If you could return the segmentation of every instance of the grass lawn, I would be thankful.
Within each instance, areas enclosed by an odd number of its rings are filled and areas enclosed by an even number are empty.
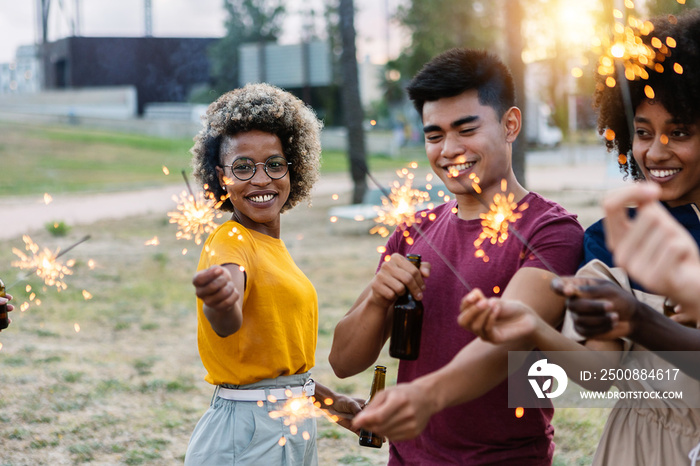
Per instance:
[[[87,191],[117,191],[164,185],[170,183],[181,183],[180,173],[183,169],[189,174],[191,156],[189,151],[193,144],[192,138],[170,139],[127,133],[111,133],[99,130],[68,126],[37,126],[4,122],[0,123],[0,157],[3,181],[0,185],[0,196],[37,194],[48,192],[52,194]],[[368,165],[372,171],[392,170],[406,166],[409,161],[415,159],[427,167],[427,162],[419,149],[400,157],[392,158],[379,154],[369,154]],[[322,173],[334,173],[348,171],[348,161],[345,152],[330,150],[322,153]],[[162,168],[166,166],[171,175],[166,177]]]

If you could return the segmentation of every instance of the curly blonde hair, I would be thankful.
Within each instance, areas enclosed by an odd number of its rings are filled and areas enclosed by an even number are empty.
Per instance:
[[[190,151],[193,155],[192,164],[194,177],[201,185],[205,191],[216,199],[220,199],[227,194],[220,184],[217,176],[216,167],[221,166],[220,149],[223,137],[256,130],[274,134],[280,139],[285,157],[291,164],[289,170],[291,188],[289,196],[281,211],[282,213],[298,204],[302,200],[310,198],[311,190],[319,175],[321,147],[320,134],[323,125],[316,116],[314,111],[293,95],[277,87],[267,84],[248,84],[242,88],[236,89],[223,95],[210,105],[203,119],[204,127],[194,139],[195,143]],[[233,211],[233,205],[229,198],[219,208],[225,211]]]

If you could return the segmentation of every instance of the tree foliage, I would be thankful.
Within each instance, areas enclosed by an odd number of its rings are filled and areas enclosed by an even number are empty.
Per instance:
[[[286,12],[283,0],[224,0],[224,5],[228,16],[225,23],[226,27],[226,35],[210,47],[209,54],[211,65],[211,73],[214,88],[219,94],[239,86],[238,49],[240,45],[251,42],[276,42],[281,34],[282,26]]]
[[[428,61],[434,56],[453,47],[463,47],[480,48],[491,44],[495,38],[496,28],[495,13],[499,2],[470,0],[413,0],[407,5],[400,7],[397,13],[397,20],[410,32],[411,43],[390,66],[408,78],[412,76]]]
[[[648,2],[646,6],[650,17],[667,14],[672,14],[677,15],[691,8],[696,8],[700,7],[700,0],[685,0],[684,4],[679,3],[678,0],[654,0]]]

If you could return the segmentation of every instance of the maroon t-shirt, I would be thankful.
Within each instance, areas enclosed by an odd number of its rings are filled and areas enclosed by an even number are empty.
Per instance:
[[[487,297],[500,295],[516,272],[524,266],[550,270],[560,275],[573,275],[581,259],[583,231],[575,217],[557,204],[531,192],[522,199],[519,205],[527,204],[520,219],[511,225],[522,239],[512,233],[503,244],[492,244],[486,239],[481,247],[488,257],[488,262],[475,256],[474,242],[482,231],[481,220],[461,220],[451,210],[457,206],[454,200],[427,212],[436,214],[434,221],[425,216],[418,226],[422,235],[413,226],[407,229],[414,244],[409,244],[402,230],[397,229],[389,239],[385,255],[415,253],[421,254],[422,261],[431,263],[431,273],[427,281],[423,299],[424,315],[419,359],[415,361],[401,361],[399,365],[398,382],[408,382],[438,369],[450,362],[457,353],[477,336],[457,326],[461,298],[469,291],[427,242],[436,247],[450,262],[470,288],[480,288]],[[443,410],[432,417],[420,436],[410,441],[391,443],[389,464],[441,465],[450,464],[470,465],[515,464],[522,466],[551,464],[554,449],[552,419],[553,409],[526,409],[522,418],[515,417],[515,410],[508,407],[507,380],[481,397],[470,402]]]

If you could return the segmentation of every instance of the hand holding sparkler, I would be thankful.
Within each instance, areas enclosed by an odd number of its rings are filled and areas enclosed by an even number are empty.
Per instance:
[[[364,429],[378,435],[386,437],[394,441],[401,441],[414,438],[420,434],[427,424],[431,416],[439,410],[430,388],[414,382],[410,384],[399,384],[381,391],[376,394],[372,401],[352,422],[353,428]]]
[[[581,336],[604,340],[612,340],[628,336],[634,331],[634,323],[642,307],[648,307],[639,301],[630,293],[611,281],[602,279],[570,277],[559,277],[551,281],[551,288],[558,294],[567,298],[567,307],[572,313],[575,329]]]
[[[14,306],[7,303],[12,299],[12,295],[4,293],[4,285],[2,285],[1,279],[0,282],[2,293],[0,293],[0,331],[8,327],[11,322],[11,319],[9,319],[8,313],[14,310]]]
[[[245,277],[240,268],[229,264],[224,266],[216,265],[197,272],[194,276],[192,282],[195,287],[197,297],[203,301],[203,310],[214,331],[221,337],[226,337],[238,331],[242,324],[242,295],[240,291],[244,289]]]
[[[532,345],[539,328],[543,325],[549,326],[537,314],[533,309],[519,301],[503,299],[495,297],[486,298],[480,289],[476,288],[466,295],[461,301],[458,322],[460,326],[474,333],[482,339],[495,344],[517,341],[527,341]]]
[[[316,399],[317,407],[329,415],[331,420],[341,426],[359,435],[359,428],[355,428],[352,424],[353,418],[361,411],[364,406],[364,400],[349,397],[335,392],[329,388],[316,382],[316,391],[314,398]]]

